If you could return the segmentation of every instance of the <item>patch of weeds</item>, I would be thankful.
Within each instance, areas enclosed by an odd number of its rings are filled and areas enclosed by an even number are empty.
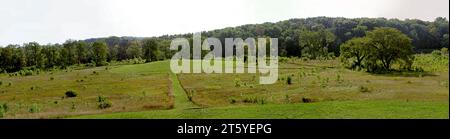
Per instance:
[[[53,79],[54,81],[54,77],[50,77],[51,82]]]
[[[336,82],[340,84],[344,82],[344,81],[340,74],[337,74],[336,81]]]
[[[72,102],[71,109],[71,111],[75,111],[76,110],[76,106],[74,102]]]

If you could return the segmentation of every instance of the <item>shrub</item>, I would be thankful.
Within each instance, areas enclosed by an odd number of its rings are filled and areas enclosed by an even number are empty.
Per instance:
[[[66,91],[65,96],[69,98],[74,97],[76,97],[78,95],[75,91],[71,90],[67,90],[69,91]]]
[[[287,83],[289,85],[293,84],[292,83],[292,77],[291,76],[287,76],[286,84]]]
[[[359,91],[362,92],[369,92],[369,91],[368,87],[363,86],[359,86]]]
[[[101,109],[105,109],[110,107],[112,106],[112,102],[110,101],[105,97],[101,95],[99,95],[97,100],[99,103],[98,107]]]
[[[50,80],[54,80],[54,77],[50,77]]]

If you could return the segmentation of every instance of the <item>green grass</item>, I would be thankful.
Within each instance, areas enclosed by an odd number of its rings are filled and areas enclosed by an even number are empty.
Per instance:
[[[74,118],[84,119],[107,118],[136,118],[165,119],[188,118],[210,119],[213,118],[230,118],[245,119],[249,118],[262,119],[270,118],[281,119],[343,119],[341,118],[350,119],[356,118],[359,119],[370,119],[393,118],[399,118],[403,119],[414,118],[433,118],[448,119],[448,108],[449,102],[412,102],[390,101],[346,101],[340,102],[334,101],[332,102],[306,103],[290,104],[276,104],[262,105],[240,106],[233,106],[198,109],[185,109],[163,110],[137,112],[119,113],[99,115],[88,115]]]
[[[13,77],[4,77],[0,78],[3,83],[0,87],[0,102],[6,103],[10,106],[10,110],[6,113],[5,118],[56,118],[77,115],[107,113],[115,112],[134,111],[139,111],[153,109],[167,109],[172,107],[173,103],[171,99],[168,95],[169,91],[169,73],[167,70],[166,62],[155,62],[146,64],[117,66],[107,67],[100,67],[87,69],[68,71],[64,70],[44,73],[38,75]],[[99,109],[99,103],[96,98],[101,95],[104,96],[112,102],[112,107],[105,109]],[[69,90],[74,90],[78,95],[72,98],[65,98],[65,92]],[[39,111],[29,112],[33,108],[38,108]]]

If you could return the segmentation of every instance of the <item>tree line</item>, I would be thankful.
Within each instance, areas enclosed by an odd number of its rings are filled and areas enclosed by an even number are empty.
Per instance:
[[[347,18],[315,17],[314,18],[292,19],[273,23],[251,24],[202,32],[202,38],[211,37],[215,37],[220,39],[224,43],[225,38],[232,38],[267,37],[278,38],[279,42],[279,55],[288,57],[292,56],[299,57],[306,57],[312,59],[324,58],[340,56],[343,50],[349,50],[348,46],[364,46],[354,44],[365,44],[374,40],[370,38],[370,32],[380,28],[391,28],[390,31],[383,31],[383,34],[404,34],[399,36],[405,37],[410,40],[411,52],[421,52],[448,47],[449,24],[447,19],[439,17],[432,22],[413,19],[400,20],[396,19],[376,18]],[[62,44],[50,44],[42,45],[35,42],[26,43],[22,45],[8,45],[4,47],[0,47],[0,70],[10,72],[17,71],[25,67],[44,68],[65,67],[77,64],[92,64],[98,66],[104,65],[112,61],[119,61],[137,58],[141,58],[148,62],[170,58],[174,52],[169,50],[170,41],[174,38],[181,37],[192,39],[193,34],[187,33],[188,34],[166,35],[148,38],[132,37],[119,37],[95,38],[83,40],[69,40]],[[357,62],[350,64],[355,67],[374,68],[386,68],[391,65],[381,66],[369,66],[368,60],[361,60],[360,64]],[[409,47],[405,47],[394,50],[409,51]],[[375,54],[371,54],[363,59],[373,58]],[[380,63],[391,63],[396,60],[388,60]],[[372,59],[372,63],[378,63],[381,61]]]

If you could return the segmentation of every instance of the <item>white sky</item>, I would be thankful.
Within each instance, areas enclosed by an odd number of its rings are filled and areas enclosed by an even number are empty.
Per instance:
[[[97,37],[120,36],[135,36],[144,37],[193,32],[216,29],[253,23],[274,22],[294,18],[300,18],[320,16],[339,17],[380,17],[406,19],[404,18],[414,18],[431,21],[438,16],[449,18],[449,0],[0,0],[0,45],[19,44],[32,41],[36,41],[42,44],[51,43],[61,43],[68,39],[84,39]]]

